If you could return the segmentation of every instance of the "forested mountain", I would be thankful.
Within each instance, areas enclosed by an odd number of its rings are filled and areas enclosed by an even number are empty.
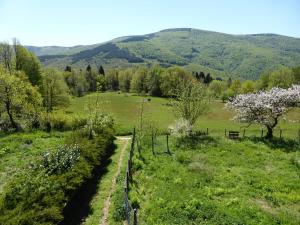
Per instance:
[[[103,64],[106,68],[115,67],[126,67],[134,65],[145,65],[158,64],[165,67],[177,65],[193,71],[202,71],[209,72],[215,76],[225,76],[238,77],[246,79],[257,79],[263,71],[276,69],[281,66],[287,66],[291,67],[300,65],[300,39],[273,34],[233,35],[208,31],[186,28],[171,29],[163,30],[159,32],[145,35],[121,37],[105,43],[92,45],[68,47],[60,47],[56,46],[46,47],[40,47],[26,46],[29,50],[35,52],[39,57],[42,63],[48,67],[56,67],[62,69],[67,65],[75,67],[85,68],[88,63],[95,67]]]

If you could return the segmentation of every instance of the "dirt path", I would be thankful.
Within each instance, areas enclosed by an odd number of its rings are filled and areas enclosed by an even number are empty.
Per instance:
[[[125,144],[121,150],[120,158],[119,156],[117,170],[112,180],[112,183],[110,191],[108,196],[105,202],[103,210],[103,216],[100,222],[100,225],[108,225],[107,219],[108,219],[110,203],[111,203],[111,197],[116,187],[116,179],[120,172],[125,153],[130,139],[132,139],[129,137],[116,137],[120,140],[124,140]]]

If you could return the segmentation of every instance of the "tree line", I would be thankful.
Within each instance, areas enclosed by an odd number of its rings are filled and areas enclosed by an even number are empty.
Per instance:
[[[195,80],[204,85],[208,89],[209,93],[212,97],[223,99],[224,101],[239,94],[243,94],[255,92],[262,90],[267,90],[276,87],[287,88],[294,84],[298,84],[300,81],[300,67],[290,68],[282,67],[277,70],[264,73],[258,81],[246,80],[242,81],[238,79],[229,78],[225,79],[218,77],[215,78],[208,73],[201,72],[190,72],[179,67],[163,68],[158,66],[146,67],[137,67],[122,69],[113,69],[109,70],[101,77],[96,78],[97,73],[96,70],[91,69],[92,78],[88,78],[87,74],[90,68],[89,65],[84,73],[82,70],[71,70],[70,65],[65,68],[69,68],[65,74],[66,81],[70,89],[75,96],[80,96],[91,91],[95,91],[97,88],[88,88],[89,86],[98,87],[97,90],[104,91],[108,90],[113,91],[133,92],[143,95],[148,95],[160,97],[170,97],[176,86],[184,80]]]

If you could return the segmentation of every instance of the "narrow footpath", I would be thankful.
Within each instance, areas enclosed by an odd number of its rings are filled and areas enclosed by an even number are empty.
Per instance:
[[[131,138],[129,137],[117,137],[119,140],[123,140],[127,143],[125,143],[123,148],[122,148],[120,156],[118,160],[117,170],[111,182],[111,188],[109,194],[106,199],[105,202],[103,210],[103,217],[101,218],[100,225],[108,225],[107,219],[108,221],[109,210],[111,202],[111,197],[114,192],[116,188],[116,180],[119,174],[120,174],[121,168],[126,150],[129,142]]]

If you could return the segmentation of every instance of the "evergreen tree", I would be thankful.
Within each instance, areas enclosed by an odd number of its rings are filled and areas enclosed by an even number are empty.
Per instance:
[[[68,72],[72,72],[72,70],[71,66],[66,66],[65,70],[63,71]]]
[[[208,85],[213,79],[212,78],[210,74],[211,73],[207,73],[206,77],[205,75],[204,83]]]
[[[205,77],[205,76],[204,72],[200,71],[199,76],[198,74],[199,80],[200,81],[204,83]]]
[[[91,72],[91,67],[89,63],[86,69],[87,72]]]
[[[230,76],[227,81],[227,87],[230,87],[232,83],[232,78]]]
[[[105,72],[103,67],[102,66],[101,64],[98,71],[99,74],[105,76]]]

